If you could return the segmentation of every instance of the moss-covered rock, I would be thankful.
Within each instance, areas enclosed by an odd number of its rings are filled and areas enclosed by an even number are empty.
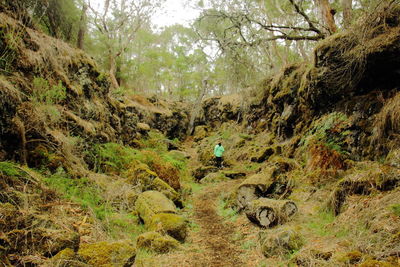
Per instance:
[[[146,190],[150,188],[153,180],[158,177],[156,173],[150,170],[149,166],[145,164],[138,161],[134,161],[131,165],[131,166],[126,173],[126,177],[127,181],[131,184],[140,186],[141,190]]]
[[[129,241],[109,242],[103,241],[105,242],[101,242],[90,244],[82,244],[78,251],[78,255],[87,263],[93,266],[111,267],[124,266],[129,266],[133,264],[136,253],[136,250]]]
[[[336,215],[341,212],[341,208],[347,196],[355,194],[362,195],[367,195],[376,190],[383,191],[387,191],[395,188],[400,182],[400,170],[397,168],[375,162],[367,162],[361,162],[356,165],[350,173],[338,182],[329,199],[327,205]]]
[[[158,232],[152,231],[153,232],[148,232],[138,236],[136,245],[137,249],[146,249],[150,251],[153,251],[157,253],[166,253],[178,247],[179,246],[179,242],[175,239],[167,235],[163,235]]]
[[[209,183],[221,182],[222,181],[229,180],[223,173],[219,172],[215,173],[210,173],[206,175],[203,179],[201,179],[200,183],[204,184]]]
[[[195,126],[194,133],[194,141],[196,141],[196,142],[201,140],[207,137],[208,135],[208,128],[205,126],[197,126],[196,128]]]
[[[137,123],[137,127],[140,132],[147,132],[151,130],[150,126],[146,123]]]
[[[364,255],[360,251],[356,250],[354,251],[353,251],[342,253],[335,255],[335,259],[339,262],[343,263],[344,264],[355,264],[360,262]]]
[[[163,231],[174,238],[178,240],[183,242],[187,235],[187,223],[186,219],[182,216],[176,214],[168,213],[158,213],[152,217],[151,223],[149,225],[149,229],[152,230]]]
[[[169,199],[162,193],[157,191],[146,191],[139,195],[136,201],[135,206],[137,212],[146,225],[150,225],[153,221],[153,217],[157,214],[162,213],[176,213],[176,208],[173,202]]]
[[[268,147],[261,149],[255,152],[250,158],[252,162],[256,162],[261,163],[267,160],[273,155],[276,153],[275,148],[271,147]]]
[[[210,173],[212,173],[218,171],[218,168],[214,166],[204,166],[197,168],[193,173],[193,177],[197,179],[197,180],[201,180],[202,179]]]
[[[380,261],[371,259],[369,259],[357,266],[362,267],[395,267],[399,266],[398,263],[393,263],[384,261]]]
[[[231,179],[237,179],[245,177],[247,175],[244,172],[232,170],[225,170],[227,171],[222,171],[222,174],[227,177]]]
[[[278,256],[285,257],[289,254],[300,249],[305,243],[304,239],[298,232],[290,228],[285,229],[269,230],[259,233],[259,242],[261,246],[261,250],[263,254],[267,257]]]
[[[162,193],[171,200],[175,202],[178,201],[179,201],[180,195],[180,194],[173,189],[169,184],[157,177],[152,181],[151,188],[153,190],[158,191]]]
[[[74,250],[70,248],[66,248],[58,253],[53,257],[50,259],[50,263],[52,266],[67,267],[82,267],[87,266],[86,264],[80,261],[79,260]]]

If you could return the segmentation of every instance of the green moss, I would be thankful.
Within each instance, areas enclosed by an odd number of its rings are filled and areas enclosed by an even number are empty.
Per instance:
[[[380,261],[371,259],[369,259],[357,266],[362,267],[395,267],[399,265],[397,264],[393,264],[389,262]]]
[[[232,203],[230,203],[230,199],[228,198],[220,198],[218,203],[217,210],[217,214],[222,217],[228,220],[233,222],[237,220],[239,214],[238,213],[236,209],[232,208]]]
[[[349,123],[349,119],[346,114],[339,112],[334,112],[329,114],[322,117],[314,122],[311,129],[307,132],[301,140],[299,144],[307,147],[311,144],[322,144],[329,149],[334,150],[342,154],[349,154],[346,150],[344,142],[347,136],[351,133],[348,129]]]
[[[147,226],[152,225],[153,221],[153,217],[160,213],[167,213],[173,215],[176,213],[176,208],[173,202],[160,192],[156,191],[147,191],[140,194],[135,204],[135,208],[141,218]]]
[[[149,189],[154,179],[158,177],[156,173],[150,170],[149,166],[136,160],[134,160],[130,164],[129,163],[130,167],[126,172],[125,170],[124,175],[127,179],[128,183],[135,185],[140,185],[143,191],[144,190]]]
[[[151,230],[163,230],[169,235],[180,241],[184,241],[187,235],[187,229],[188,225],[186,219],[183,217],[179,215],[170,213],[161,213],[154,215],[149,226],[150,231]]]
[[[174,201],[174,202],[179,200],[180,196],[181,195],[177,192],[170,186],[164,181],[159,178],[155,178],[152,182],[151,186],[152,190],[154,190],[158,191],[162,193],[166,196],[171,200]]]
[[[19,166],[14,163],[10,162],[0,162],[0,174],[13,177],[22,175],[22,172]]]
[[[261,232],[259,235],[262,253],[267,257],[278,256],[285,258],[289,258],[300,249],[305,244],[305,240],[302,235],[300,235],[297,231],[287,228],[289,229],[277,229],[277,230]]]
[[[138,151],[134,149],[118,144],[114,143],[105,143],[107,144],[95,145],[95,154],[96,160],[93,161],[97,163],[96,170],[108,173],[119,173],[127,169],[129,165],[135,158],[138,153]]]
[[[332,223],[335,219],[335,217],[333,213],[328,211],[322,211],[312,217],[312,219],[307,223],[307,227],[314,233],[318,235],[323,237],[324,236],[332,235],[333,233],[334,232],[330,231],[328,225]]]
[[[136,254],[136,249],[131,245],[129,241],[121,241],[117,242],[101,242],[90,244],[82,244],[78,251],[78,255],[84,259],[87,263],[93,266],[112,267],[123,266],[129,262],[133,263],[132,259]]]
[[[98,186],[87,179],[88,178],[73,179],[60,168],[55,174],[43,178],[44,182],[50,187],[54,189],[60,193],[64,198],[71,200],[82,205],[83,208],[93,210],[97,218],[101,220],[105,219],[107,214],[109,214],[111,208],[107,206],[106,202],[101,195],[102,191]]]
[[[56,104],[61,102],[65,100],[67,95],[66,94],[66,88],[63,86],[61,81],[59,81],[59,83],[55,85],[50,85],[48,81],[41,77],[34,77],[33,82],[33,100],[39,102],[49,104]]]
[[[76,254],[73,249],[69,248],[67,248],[59,252],[53,257],[52,256],[51,261],[54,266],[66,266],[64,267],[70,266],[71,261],[76,261]]]
[[[139,249],[145,249],[149,251],[153,251],[157,253],[166,253],[178,247],[179,246],[179,242],[173,238],[169,236],[165,236],[157,232],[148,232],[138,236],[136,245],[138,250]]]
[[[336,260],[342,263],[349,264],[353,264],[357,263],[362,259],[363,255],[360,251],[356,250],[357,251],[351,251],[346,253],[342,253],[336,256]]]
[[[390,208],[395,215],[400,217],[400,204],[393,204],[395,205],[391,205]]]

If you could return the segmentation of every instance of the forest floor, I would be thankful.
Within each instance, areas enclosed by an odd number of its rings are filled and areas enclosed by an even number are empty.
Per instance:
[[[227,181],[205,184],[196,184],[192,185],[192,193],[188,201],[186,216],[191,225],[189,233],[186,241],[182,246],[180,250],[174,251],[168,254],[159,255],[145,261],[138,266],[161,266],[198,267],[259,266],[264,257],[256,246],[256,236],[259,230],[256,226],[249,222],[245,216],[236,213],[226,214],[222,212],[222,197],[225,193],[232,192],[236,186],[240,184],[242,180],[231,180]],[[187,150],[185,151],[191,155],[190,167],[192,168],[200,164],[197,159],[196,150],[192,148],[191,144],[186,144]]]

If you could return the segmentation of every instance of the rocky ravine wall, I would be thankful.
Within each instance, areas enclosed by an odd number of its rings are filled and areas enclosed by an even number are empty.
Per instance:
[[[0,13],[0,47],[4,54],[1,62],[0,89],[0,160],[8,160],[27,161],[31,164],[29,155],[39,146],[46,146],[49,150],[60,151],[60,156],[65,157],[72,153],[68,148],[67,139],[72,136],[78,136],[85,140],[81,144],[90,143],[121,142],[129,145],[136,138],[147,131],[143,123],[147,124],[152,128],[158,129],[172,138],[184,136],[188,122],[188,112],[184,105],[179,103],[170,104],[154,98],[148,99],[136,96],[115,98],[110,93],[110,84],[107,76],[100,71],[93,60],[82,51],[74,48],[63,42],[27,27],[4,13]],[[78,165],[87,165],[84,161],[76,159]],[[49,90],[54,95],[47,95]],[[79,150],[73,152],[79,155]],[[85,150],[84,144],[81,150]]]
[[[245,110],[235,97],[212,98],[203,102],[204,113],[198,123],[214,125],[226,121],[243,121],[246,126],[254,132],[268,131],[274,134],[278,143],[285,143],[287,155],[292,157],[303,136],[315,133],[317,127],[316,122],[325,116],[343,116],[342,124],[332,131],[329,138],[341,143],[341,148],[355,160],[378,157],[387,153],[397,144],[395,134],[399,128],[395,122],[396,96],[400,86],[400,7],[394,3],[384,6],[362,20],[350,30],[338,33],[319,43],[314,51],[314,61],[295,64],[286,67],[276,76],[266,79],[262,85],[263,97],[248,103]]]

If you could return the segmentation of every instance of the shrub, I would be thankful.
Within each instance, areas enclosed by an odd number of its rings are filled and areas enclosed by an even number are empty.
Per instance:
[[[46,80],[40,77],[35,77],[33,81],[33,98],[38,102],[46,103],[47,104],[57,104],[65,100],[66,98],[66,88],[63,86],[61,81],[56,85],[54,85],[50,86],[49,82]]]
[[[97,145],[95,148],[95,153],[98,157],[96,167],[97,171],[100,171],[108,173],[114,173],[119,174],[123,171],[129,168],[129,164],[137,157],[138,151],[134,149],[118,144],[114,143],[107,143],[105,144]]]
[[[160,155],[153,151],[148,151],[146,150],[141,152],[138,159],[146,164],[150,167],[152,171],[156,172],[159,177],[166,182],[173,188],[176,190],[180,190],[180,178],[179,180],[180,174],[178,168],[177,168],[169,162],[165,161]]]

